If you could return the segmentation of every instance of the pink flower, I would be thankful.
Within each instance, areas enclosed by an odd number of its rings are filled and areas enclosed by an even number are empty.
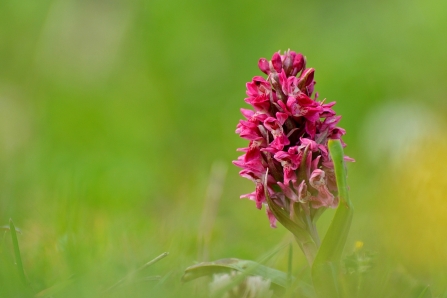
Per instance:
[[[255,201],[257,209],[261,209],[264,204],[267,208],[266,193],[275,204],[289,213],[292,221],[303,211],[313,214],[313,209],[326,208],[336,208],[338,201],[333,164],[327,146],[329,139],[340,139],[346,133],[344,129],[336,127],[342,116],[337,116],[333,108],[335,102],[326,103],[317,100],[317,94],[313,94],[315,83],[315,69],[306,67],[306,59],[302,54],[288,50],[282,55],[278,52],[274,54],[271,60],[261,58],[258,63],[259,68],[267,77],[256,76],[246,84],[247,89],[245,102],[253,108],[240,110],[246,120],[240,120],[236,128],[236,133],[249,141],[248,147],[237,149],[245,153],[232,163],[241,168],[240,175],[255,183],[255,191],[240,197]],[[266,208],[271,227],[276,227],[276,220],[270,209]],[[346,156],[345,161],[355,161]]]
[[[274,159],[280,162],[283,169],[284,179],[284,184],[288,185],[291,180],[296,180],[296,175],[295,170],[299,167],[302,156],[298,151],[298,147],[296,146],[294,147],[290,147],[287,152],[279,151],[274,154]]]
[[[263,77],[255,76],[252,81],[246,84],[247,90],[247,94],[249,97],[245,99],[246,102],[254,107],[258,111],[268,111],[270,107],[270,95],[272,91],[270,85]]]
[[[277,119],[273,117],[268,117],[263,123],[265,128],[270,132],[273,137],[273,141],[270,143],[270,147],[274,148],[278,150],[282,150],[283,147],[290,144],[289,140],[284,133],[284,131],[282,125],[284,124],[285,118],[281,116]],[[277,114],[282,114],[283,116],[283,113],[279,113]]]
[[[239,198],[248,198],[256,202],[256,206],[259,210],[260,209],[262,208],[262,204],[266,202],[263,183],[259,180],[257,181],[256,182],[256,188],[255,192],[249,194],[243,195]]]
[[[338,202],[336,201],[335,197],[329,190],[327,186],[327,182],[325,178],[325,172],[320,169],[315,169],[312,173],[309,179],[309,184],[317,191],[316,195],[311,198],[313,208],[327,207],[331,207],[335,208]]]

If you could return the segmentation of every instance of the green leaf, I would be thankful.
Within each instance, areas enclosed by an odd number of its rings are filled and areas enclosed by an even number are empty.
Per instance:
[[[319,249],[312,267],[312,277],[315,289],[320,297],[340,297],[341,295],[338,285],[339,263],[348,236],[353,214],[353,208],[348,195],[348,189],[346,181],[346,170],[344,160],[344,155],[342,146],[340,140],[329,140],[328,145],[329,149],[334,165],[335,173],[339,195],[339,204],[333,219]]]

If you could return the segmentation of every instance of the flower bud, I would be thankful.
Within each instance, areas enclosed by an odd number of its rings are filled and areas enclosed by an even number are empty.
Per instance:
[[[295,76],[302,70],[305,65],[305,61],[304,56],[300,53],[299,53],[294,56],[293,64],[293,68],[292,71],[290,75],[293,76]]]
[[[284,58],[284,65],[283,67],[286,75],[288,76],[292,73],[294,64],[294,61],[296,54],[295,52],[289,50],[285,53]]]
[[[261,58],[258,63],[258,66],[261,71],[268,75],[270,74],[270,70],[269,63],[265,58]]]
[[[282,65],[281,56],[279,53],[275,53],[272,58],[271,62],[273,67],[276,71],[278,73],[280,73],[282,69]]]

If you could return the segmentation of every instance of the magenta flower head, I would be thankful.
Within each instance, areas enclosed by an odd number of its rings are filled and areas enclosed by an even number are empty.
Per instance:
[[[345,134],[345,130],[337,126],[342,116],[337,116],[333,109],[335,102],[325,103],[325,100],[319,101],[317,92],[313,96],[315,83],[313,68],[306,68],[306,58],[301,54],[288,50],[282,55],[276,52],[270,61],[260,58],[258,65],[260,69],[267,77],[256,76],[246,84],[246,101],[253,109],[240,109],[245,119],[238,123],[236,131],[241,137],[249,141],[248,147],[237,149],[244,153],[233,163],[242,169],[239,175],[252,181],[256,184],[254,192],[240,196],[254,201],[258,210],[265,206],[271,227],[276,227],[276,219],[267,204],[267,198],[290,215],[290,219],[298,225],[305,225],[308,220],[314,221],[327,208],[335,208],[338,204],[338,195],[334,172],[334,166],[328,151],[328,139],[340,139]],[[346,156],[345,161],[354,161]]]

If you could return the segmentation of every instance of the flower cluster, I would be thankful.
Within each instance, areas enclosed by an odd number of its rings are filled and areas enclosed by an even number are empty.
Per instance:
[[[240,196],[255,201],[257,209],[261,209],[265,204],[271,227],[276,227],[276,219],[268,207],[266,200],[266,194],[280,207],[290,213],[290,217],[294,218],[299,210],[313,210],[330,207],[335,208],[338,203],[337,190],[333,163],[329,154],[327,145],[329,139],[341,139],[346,130],[336,126],[342,116],[337,116],[332,108],[336,102],[317,101],[318,93],[312,97],[315,84],[313,68],[306,68],[306,58],[301,54],[288,50],[282,55],[276,52],[270,61],[263,58],[258,63],[259,69],[267,75],[267,80],[260,76],[255,76],[252,81],[246,84],[248,97],[244,100],[254,109],[241,109],[242,115],[247,119],[239,121],[236,131],[241,137],[250,141],[248,147],[237,149],[245,153],[232,163],[241,168],[240,175],[255,182],[256,191]],[[345,157],[345,161],[353,161],[350,157]]]

